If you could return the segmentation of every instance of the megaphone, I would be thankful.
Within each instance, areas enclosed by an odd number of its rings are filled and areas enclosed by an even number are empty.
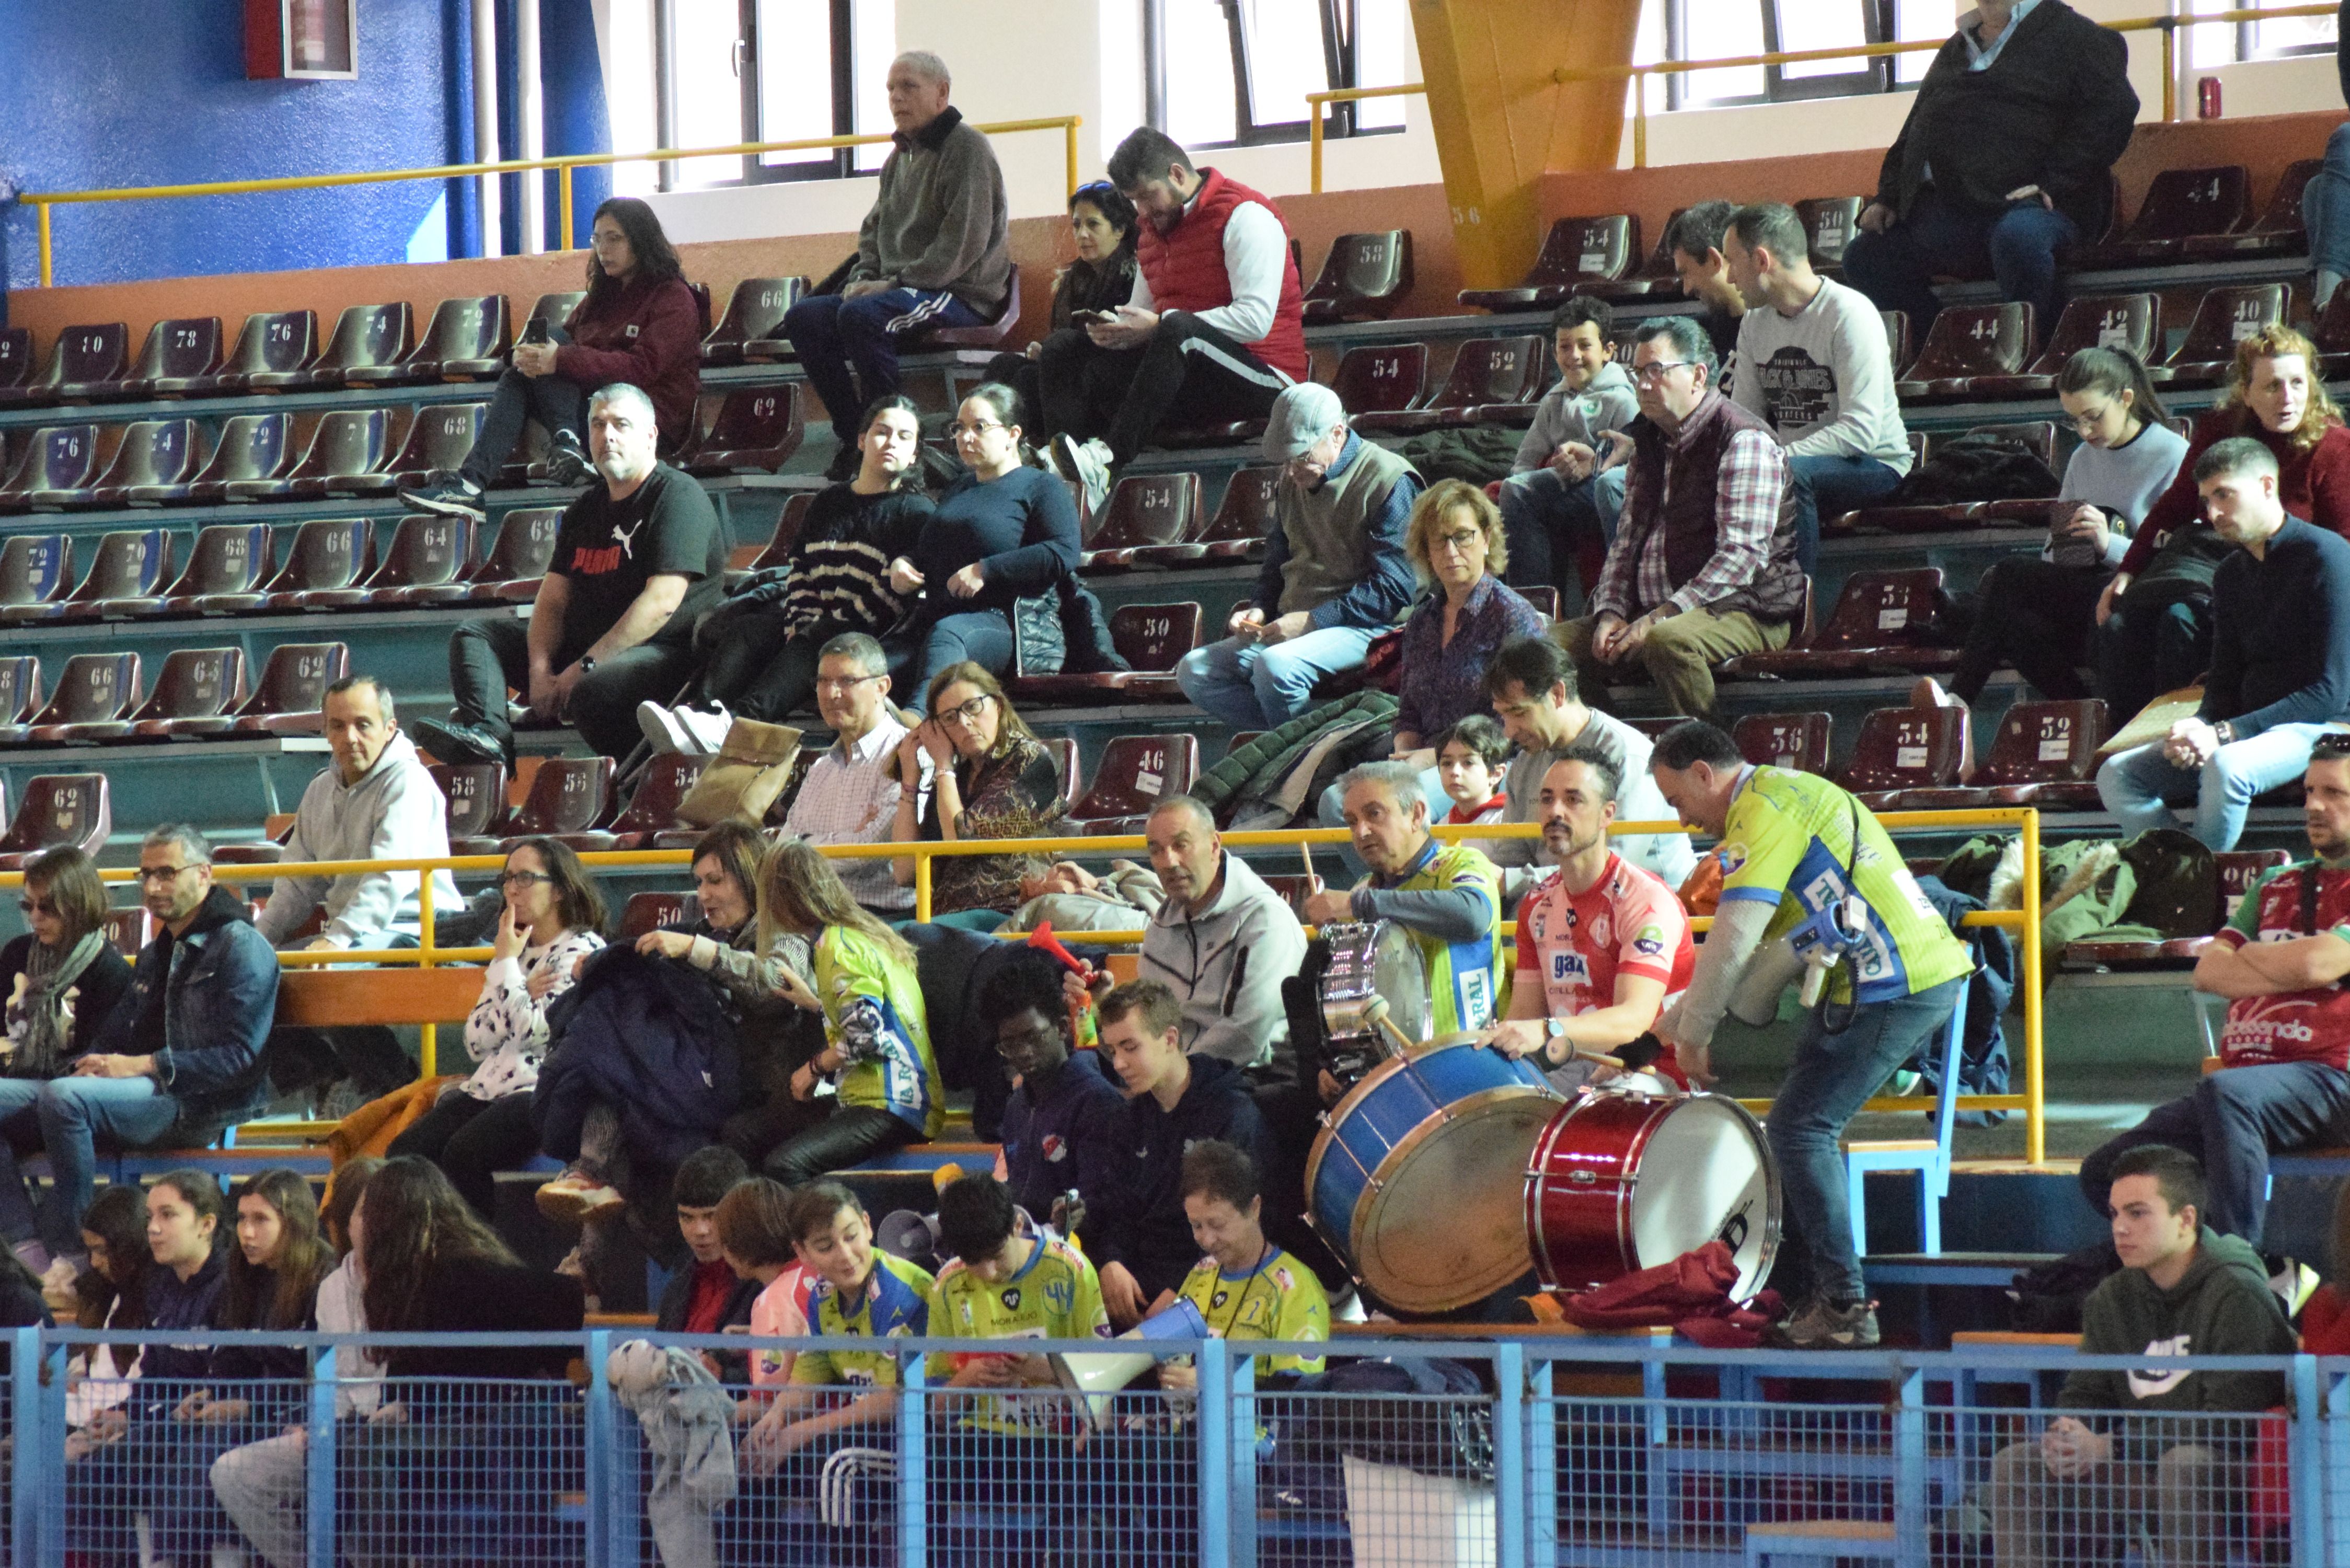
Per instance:
[[[1107,1428],[1111,1418],[1113,1396],[1155,1365],[1164,1354],[1140,1348],[1107,1353],[1054,1354],[1046,1357],[1062,1388],[1082,1395],[1095,1427]],[[1196,1303],[1180,1295],[1169,1307],[1139,1322],[1135,1328],[1118,1337],[1117,1344],[1172,1340],[1197,1340],[1210,1337],[1206,1323]]]
[[[875,1228],[874,1243],[883,1251],[935,1272],[938,1261],[938,1232],[935,1220],[910,1210],[898,1210],[885,1214]]]

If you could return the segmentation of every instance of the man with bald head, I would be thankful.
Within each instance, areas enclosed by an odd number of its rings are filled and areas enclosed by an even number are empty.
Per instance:
[[[1187,1053],[1226,1060],[1248,1072],[1253,1083],[1295,1083],[1298,1077],[1280,993],[1281,978],[1299,972],[1306,951],[1304,931],[1290,906],[1242,860],[1225,851],[1208,807],[1188,794],[1162,798],[1147,821],[1149,857],[1168,897],[1144,931],[1139,976],[1165,982],[1182,1002],[1181,1039]]]
[[[1006,303],[1014,274],[1007,246],[1008,209],[1003,176],[988,140],[950,104],[951,81],[945,62],[928,51],[908,51],[892,61],[887,79],[894,147],[881,168],[878,198],[861,225],[858,253],[838,292],[810,296],[790,309],[784,326],[831,419],[840,444],[827,475],[837,482],[852,478],[858,465],[857,433],[863,408],[899,389],[898,351],[902,343],[934,328],[979,326],[997,319]]]

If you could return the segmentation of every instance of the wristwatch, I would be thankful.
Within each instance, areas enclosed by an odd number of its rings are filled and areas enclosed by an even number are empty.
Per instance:
[[[1558,1061],[1553,1051],[1553,1044],[1565,1039],[1567,1021],[1562,1017],[1551,1016],[1544,1020],[1546,1037],[1542,1053],[1545,1061],[1555,1064]]]
[[[583,673],[592,673],[597,667],[597,661],[591,657],[584,655],[577,661],[579,667]]]

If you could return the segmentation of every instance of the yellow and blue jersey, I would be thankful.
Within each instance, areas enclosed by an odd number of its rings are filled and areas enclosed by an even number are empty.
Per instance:
[[[1330,1336],[1328,1300],[1316,1276],[1287,1251],[1274,1248],[1255,1268],[1236,1272],[1222,1272],[1213,1257],[1202,1258],[1182,1282],[1178,1293],[1193,1303],[1214,1336],[1229,1340],[1269,1340],[1280,1342],[1326,1342]],[[1321,1356],[1279,1355],[1261,1364],[1261,1374],[1318,1373],[1325,1368]]]
[[[1487,910],[1482,932],[1467,941],[1448,941],[1397,922],[1420,951],[1431,992],[1430,1026],[1432,1037],[1486,1027],[1506,1012],[1500,930],[1503,916],[1500,871],[1482,852],[1466,844],[1445,844],[1431,838],[1409,867],[1393,881],[1367,878],[1357,886],[1388,892],[1477,891],[1482,894]]]
[[[814,948],[816,990],[823,1007],[827,1044],[839,1049],[846,1060],[837,1088],[840,1105],[887,1110],[916,1128],[925,1137],[936,1137],[944,1122],[944,1091],[929,1037],[925,1002],[911,960],[900,962],[874,938],[852,928],[837,926],[824,929]]]
[[[1018,1273],[1002,1282],[986,1282],[958,1259],[945,1265],[931,1286],[929,1332],[936,1337],[1022,1340],[1108,1339],[1110,1329],[1097,1272],[1084,1254],[1056,1236],[1031,1232],[1035,1247]],[[988,1394],[974,1397],[964,1425],[1007,1432],[1066,1429],[1075,1419],[1079,1407],[1055,1391],[1041,1395]],[[934,1386],[949,1381],[962,1358],[954,1354],[936,1353],[926,1361],[926,1376]]]
[[[817,1277],[806,1308],[812,1336],[860,1336],[876,1341],[875,1350],[801,1351],[793,1366],[792,1383],[818,1386],[894,1386],[898,1382],[897,1359],[884,1345],[889,1339],[924,1335],[927,1330],[932,1274],[908,1261],[876,1251],[872,1273],[855,1304],[848,1304],[830,1282]]]

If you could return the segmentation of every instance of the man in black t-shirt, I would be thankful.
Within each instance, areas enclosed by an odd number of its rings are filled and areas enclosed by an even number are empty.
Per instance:
[[[506,691],[522,692],[535,720],[568,720],[596,752],[620,758],[637,743],[636,705],[671,700],[693,670],[692,626],[723,595],[728,545],[711,502],[694,480],[655,459],[655,413],[645,392],[623,382],[598,389],[589,403],[590,451],[600,481],[567,508],[554,554],[527,622],[500,615],[468,622],[452,639],[450,659],[455,710],[451,721],[419,720],[417,739],[443,761],[515,761]]]

